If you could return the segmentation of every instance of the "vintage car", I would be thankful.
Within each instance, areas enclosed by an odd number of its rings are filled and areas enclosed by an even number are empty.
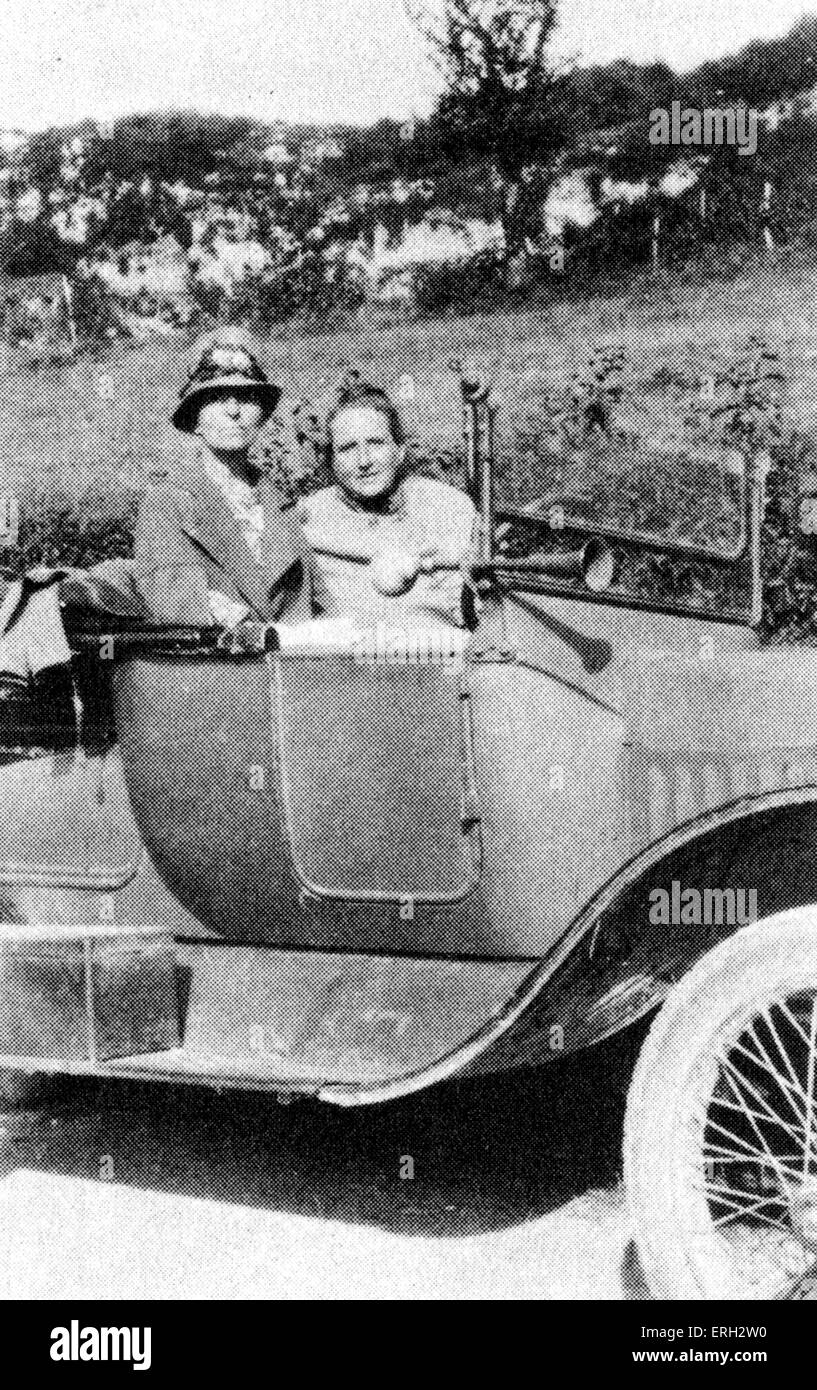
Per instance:
[[[809,650],[758,647],[763,472],[747,457],[735,481],[736,535],[721,546],[615,527],[554,495],[517,508],[497,504],[492,466],[495,402],[482,381],[463,380],[469,485],[481,510],[480,600],[459,643],[366,650],[325,623],[263,631],[257,650],[236,652],[217,630],[153,630],[65,613],[74,659],[25,692],[9,689],[0,705],[2,816],[0,820],[0,1063],[9,1079],[60,1072],[305,1094],[342,1107],[381,1103],[448,1079],[546,1065],[613,1034],[660,1007],[633,1077],[625,1128],[625,1177],[641,1262],[654,1295],[668,1297],[812,1297],[817,1259],[817,664]],[[644,553],[734,576],[735,606],[626,590],[617,578],[629,555]],[[499,523],[540,534],[540,551],[495,544]]]

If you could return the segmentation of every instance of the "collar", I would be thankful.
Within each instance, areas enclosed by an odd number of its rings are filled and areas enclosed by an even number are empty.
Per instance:
[[[209,480],[218,490],[234,511],[246,512],[259,506],[258,488],[246,480],[236,477],[229,468],[207,450],[200,450],[199,457],[201,468]]]
[[[356,514],[373,518],[388,517],[403,520],[407,515],[407,503],[404,487],[404,479],[400,478],[390,494],[384,499],[374,506],[367,505],[348,493],[338,483],[334,483],[335,493],[342,504],[350,511]]]
[[[186,533],[228,574],[240,593],[260,616],[270,616],[270,587],[305,562],[299,532],[291,523],[280,518],[280,509],[274,486],[265,474],[260,480],[256,490],[245,484],[253,494],[252,516],[236,510],[209,468],[204,467],[205,455],[197,451],[186,456],[177,475],[183,490],[181,501],[181,524]],[[226,470],[233,483],[238,481]],[[223,482],[223,465],[219,476]]]

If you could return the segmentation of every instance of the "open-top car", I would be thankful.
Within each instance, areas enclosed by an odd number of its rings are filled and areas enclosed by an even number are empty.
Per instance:
[[[256,651],[235,652],[217,628],[160,630],[64,611],[74,659],[26,690],[9,686],[0,705],[0,897],[0,1064],[10,1076],[65,1072],[303,1093],[343,1107],[382,1102],[452,1078],[548,1064],[608,1036],[661,1005],[634,1075],[625,1128],[625,1174],[642,1264],[656,1296],[808,1297],[817,1263],[817,878],[814,853],[817,787],[817,666],[810,651],[758,647],[763,472],[747,457],[730,479],[734,534],[719,544],[613,524],[561,493],[511,507],[497,502],[492,468],[494,403],[480,382],[463,381],[469,485],[483,521],[470,626],[440,646],[416,629],[362,647],[357,635],[323,622],[263,630]],[[621,580],[644,555],[729,577],[733,604],[705,600],[694,583],[671,599]],[[511,526],[511,542],[496,544],[498,525]]]

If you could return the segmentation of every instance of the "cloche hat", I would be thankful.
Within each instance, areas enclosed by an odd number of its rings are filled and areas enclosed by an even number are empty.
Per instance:
[[[259,359],[257,345],[248,333],[234,326],[225,326],[208,334],[195,345],[192,357],[193,365],[181,390],[179,402],[172,416],[172,423],[181,431],[191,433],[194,429],[198,411],[203,399],[215,391],[229,387],[246,389],[251,388],[258,393],[269,413],[275,410],[281,394],[280,388],[270,382]]]

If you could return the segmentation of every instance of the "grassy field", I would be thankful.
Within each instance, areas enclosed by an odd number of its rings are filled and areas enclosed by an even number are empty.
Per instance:
[[[284,334],[263,344],[271,374],[285,389],[282,414],[286,423],[293,401],[307,399],[320,415],[349,366],[393,389],[404,374],[412,377],[416,400],[404,410],[418,455],[456,471],[461,426],[457,382],[451,361],[473,355],[493,376],[503,401],[499,443],[503,488],[516,496],[552,481],[542,475],[543,444],[556,419],[570,410],[571,389],[596,350],[617,346],[624,352],[616,423],[639,450],[678,449],[687,440],[689,413],[705,377],[726,370],[754,334],[778,351],[786,380],[785,429],[807,453],[817,437],[817,266],[783,260],[751,267],[736,279],[697,283],[668,278],[644,279],[620,295],[573,301],[562,299],[527,310],[432,322],[388,324],[384,316],[353,331],[297,338]],[[27,561],[88,563],[105,554],[126,552],[134,502],[150,475],[184,446],[168,422],[189,353],[189,343],[165,341],[82,354],[74,361],[15,368],[2,378],[6,405],[0,417],[1,487],[22,499]],[[282,438],[285,449],[293,442],[285,422]]]

